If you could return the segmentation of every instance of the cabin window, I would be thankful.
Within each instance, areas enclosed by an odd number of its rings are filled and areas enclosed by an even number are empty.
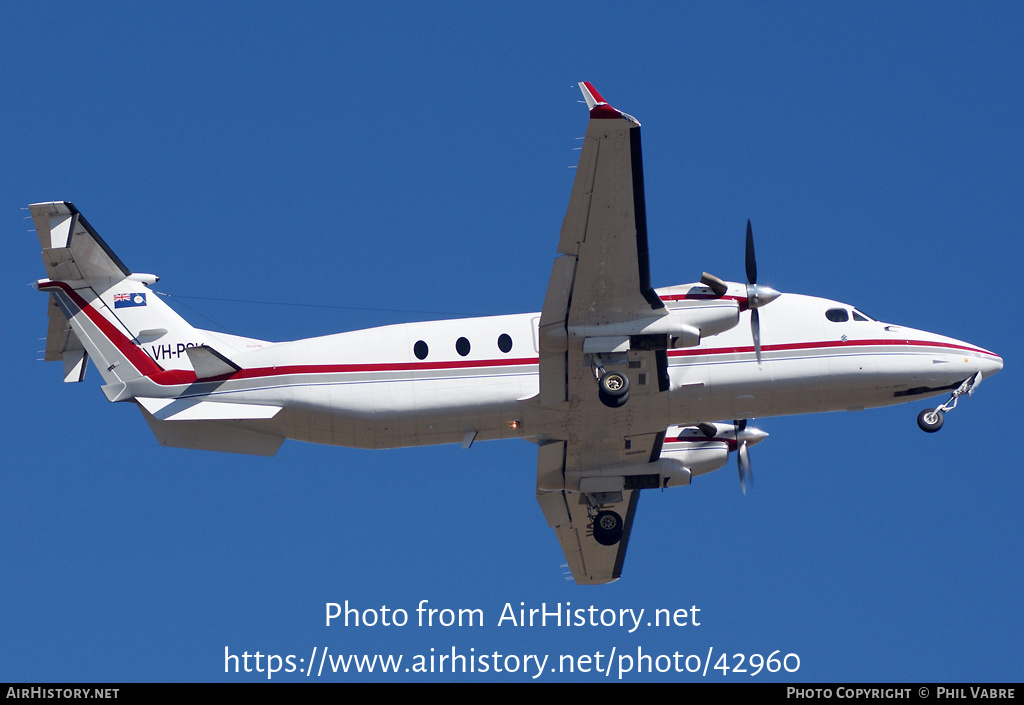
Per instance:
[[[456,343],[456,349],[459,355],[464,357],[468,355],[471,347],[468,339],[464,337],[460,337]]]
[[[428,353],[428,346],[424,341],[420,340],[414,344],[414,354],[419,360],[423,360],[427,357]]]
[[[825,315],[831,322],[845,322],[849,320],[849,315],[847,310],[842,308],[833,308],[827,310]]]
[[[506,353],[510,352],[512,348],[513,344],[512,338],[507,334],[501,334],[498,339],[498,346],[501,352]]]

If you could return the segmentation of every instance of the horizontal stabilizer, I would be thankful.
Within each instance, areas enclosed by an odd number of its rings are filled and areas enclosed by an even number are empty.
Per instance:
[[[278,406],[235,403],[229,403],[208,401],[206,397],[172,399],[139,397],[135,400],[159,421],[206,421],[229,420],[266,419],[272,418],[282,409]]]
[[[186,352],[198,379],[202,380],[238,372],[241,368],[209,346],[204,345],[187,348]]]
[[[63,281],[108,279],[119,280],[131,275],[131,271],[122,263],[74,206],[66,201],[31,204],[30,210],[43,252],[44,263],[50,279]]]
[[[197,421],[160,421],[140,406],[141,411],[161,446],[265,456],[274,456],[284,441],[283,437],[239,427],[229,421],[221,422]]]
[[[45,361],[64,361],[64,382],[80,382],[84,378],[88,356],[80,340],[72,328],[67,317],[51,295],[48,306],[48,314],[49,320],[44,357]]]

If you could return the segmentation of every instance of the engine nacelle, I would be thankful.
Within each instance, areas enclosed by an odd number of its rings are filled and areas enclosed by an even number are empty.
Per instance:
[[[610,495],[618,494],[625,490],[654,489],[687,485],[690,481],[690,471],[676,462],[663,458],[653,463],[608,469],[597,474],[586,476],[580,480],[579,491],[587,494]]]
[[[728,461],[729,445],[725,440],[704,439],[699,441],[672,444],[676,448],[669,450],[662,450],[661,457],[655,462],[615,468],[603,468],[581,479],[579,490],[585,493],[611,493],[639,489],[659,489],[688,485],[692,477],[710,472],[723,466]]]
[[[653,462],[621,467],[607,467],[596,469],[580,480],[579,491],[590,494],[615,494],[625,490],[664,488],[688,485],[692,478],[722,468],[728,461],[729,453],[736,450],[739,443],[755,444],[766,438],[768,434],[751,426],[740,427],[732,423],[704,423],[698,426],[673,426],[667,429],[659,459]]]
[[[739,320],[739,304],[734,300],[687,301],[680,306],[669,309],[663,316],[641,318],[631,321],[579,326],[569,326],[567,330],[570,336],[583,339],[584,352],[592,353],[611,352],[623,352],[631,348],[652,349],[681,348],[698,346],[702,338],[718,334],[735,326]]]
[[[660,461],[669,462],[688,469],[691,478],[714,471],[722,467],[727,463],[730,449],[728,443],[723,440],[705,439],[671,444],[671,450],[666,440],[666,447],[662,452]]]
[[[579,491],[588,494],[611,494],[620,493],[625,490],[654,489],[688,485],[691,477],[689,469],[673,459],[662,457],[657,462],[614,468],[603,468],[580,480]]]
[[[717,300],[715,301],[688,302],[684,305],[672,308],[669,314],[678,330],[685,331],[693,329],[699,331],[699,336],[694,340],[683,335],[676,335],[670,331],[671,347],[677,348],[697,346],[701,339],[716,335],[738,325],[740,310],[738,302],[729,300]]]
[[[754,445],[768,436],[766,432],[745,423],[738,425],[734,423],[703,423],[696,426],[673,426],[667,429],[661,457],[677,460],[689,468],[691,477],[702,475],[720,468],[726,464],[729,452],[736,451],[740,444]]]
[[[739,320],[739,303],[731,300],[681,302],[662,315],[639,318],[631,321],[567,327],[569,334],[575,336],[592,337],[646,335],[667,335],[687,338],[695,333],[705,337],[717,334],[736,326]]]
[[[728,442],[707,439],[697,442],[675,443],[676,448],[672,450],[663,450],[659,459],[655,462],[623,467],[602,469],[596,474],[581,478],[579,490],[584,493],[598,494],[615,493],[625,490],[648,489],[659,489],[688,485],[693,477],[722,467],[728,460],[729,449]]]

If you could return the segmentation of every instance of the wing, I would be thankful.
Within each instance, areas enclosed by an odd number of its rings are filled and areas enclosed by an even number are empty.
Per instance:
[[[658,466],[650,465],[653,474],[639,474],[636,466],[658,460],[665,433],[612,438],[587,447],[575,441],[553,441],[539,446],[537,496],[548,523],[555,531],[575,581],[580,584],[600,584],[614,581],[620,577],[641,488],[657,487],[662,480]]]
[[[665,306],[650,285],[642,161],[639,122],[605,103],[588,82],[581,85],[590,109],[590,118],[566,215],[563,222],[558,251],[573,263],[573,279],[569,293],[557,308],[544,313],[567,313],[575,325],[600,324],[635,320],[664,310]]]
[[[609,106],[589,83],[579,84],[590,109],[590,118],[565,219],[540,321],[540,405],[553,408],[568,400],[576,390],[568,378],[573,361],[567,358],[569,351],[607,353],[627,350],[630,336],[668,313],[664,304],[651,287],[650,280],[639,122]]]
[[[657,461],[664,432],[658,433],[659,403],[667,404],[668,377],[667,370],[667,337],[658,323],[668,312],[650,283],[639,122],[609,106],[589,83],[579,84],[590,110],[590,117],[540,321],[540,407],[560,413],[561,432],[540,446],[537,499],[558,537],[577,583],[605,583],[620,575],[640,489],[647,485],[636,479],[644,473],[637,465]],[[598,374],[616,372],[626,380],[632,402],[620,408],[599,400]]]
[[[607,438],[582,444],[575,440],[547,442],[539,447],[537,497],[548,523],[554,528],[576,583],[609,583],[620,576],[641,489],[664,489],[689,485],[692,478],[719,469],[727,463],[730,452],[739,451],[740,485],[751,478],[747,448],[765,439],[768,433],[742,422],[708,422],[687,426],[671,426],[661,433],[631,433],[622,437],[611,428]]]

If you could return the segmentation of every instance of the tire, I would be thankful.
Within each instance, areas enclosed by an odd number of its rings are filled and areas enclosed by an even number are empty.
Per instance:
[[[627,376],[621,373],[613,371],[603,373],[599,381],[599,399],[605,405],[611,408],[618,408],[625,404],[628,399],[629,389],[629,381]]]
[[[596,541],[601,545],[610,546],[617,544],[621,539],[623,532],[623,520],[616,512],[610,511],[601,511],[595,517],[593,523],[593,534]]]
[[[599,399],[601,403],[610,408],[618,408],[622,406],[627,402],[629,397],[628,392],[624,395],[616,397],[609,397],[603,390],[599,390]]]
[[[926,409],[917,416],[917,423],[922,430],[928,433],[934,433],[941,429],[944,421],[943,412],[938,410]]]

